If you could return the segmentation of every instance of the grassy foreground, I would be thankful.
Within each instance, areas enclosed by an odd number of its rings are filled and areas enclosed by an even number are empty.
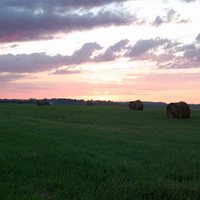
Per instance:
[[[200,110],[192,110],[190,119],[171,119],[166,117],[165,109],[150,109],[144,108],[144,111],[132,111],[125,107],[83,106],[69,106],[57,105],[40,107],[35,105],[0,104],[0,199],[59,199],[90,199],[116,199],[122,200],[137,199],[200,199]]]

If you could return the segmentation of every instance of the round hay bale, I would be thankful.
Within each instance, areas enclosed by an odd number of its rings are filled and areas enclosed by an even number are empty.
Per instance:
[[[44,106],[44,102],[42,101],[37,101],[37,106]]]
[[[93,106],[93,102],[91,101],[87,101],[86,105],[89,106]]]
[[[143,103],[139,100],[135,100],[137,101],[131,101],[129,104],[129,110],[143,110]]]
[[[166,111],[167,117],[172,118],[189,118],[190,116],[190,109],[187,103],[180,101],[182,102],[175,103],[171,103],[167,106]]]
[[[19,99],[18,104],[23,104],[23,102],[24,101],[20,100]]]
[[[46,105],[50,105],[49,101],[45,101],[44,104]]]

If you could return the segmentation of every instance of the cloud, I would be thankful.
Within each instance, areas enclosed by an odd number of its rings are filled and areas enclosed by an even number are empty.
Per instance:
[[[125,39],[117,43],[112,46],[110,46],[104,53],[97,55],[99,56],[94,57],[93,61],[96,62],[114,61],[116,58],[120,57],[120,52],[126,49],[126,45],[129,43],[129,40]]]
[[[136,20],[135,16],[131,14],[124,10],[124,11],[117,9],[113,10],[109,9],[99,8],[95,10],[87,8],[98,6],[115,2],[123,2],[123,0],[114,1],[112,0],[105,0],[101,2],[100,0],[94,2],[90,1],[72,1],[43,1],[45,2],[37,1],[29,1],[25,2],[21,0],[17,1],[5,1],[1,2],[0,15],[0,43],[23,41],[40,40],[49,40],[55,37],[55,34],[63,33],[67,34],[71,32],[76,31],[90,30],[94,28],[102,27],[115,26],[121,26],[128,25],[132,23]],[[73,9],[71,7],[77,7]]]
[[[190,61],[193,62],[200,62],[200,49],[191,49],[193,50],[189,50],[185,51],[184,56],[185,59]]]
[[[180,19],[180,14],[172,8],[167,8],[169,9],[164,9],[164,14],[161,18],[161,16],[156,16],[155,20],[151,23],[152,26],[159,27],[161,25],[166,24],[172,22],[177,23],[175,24],[185,23],[189,23],[190,21],[190,19]]]
[[[14,48],[20,46],[18,44],[14,44],[10,46],[10,48]]]
[[[8,49],[13,48],[13,49],[19,46],[18,44],[14,44],[10,45],[0,44],[0,49]]]
[[[54,68],[62,61],[63,57],[64,56],[59,55],[52,57],[48,56],[44,53],[34,53],[29,55],[25,54],[15,55],[10,54],[4,55],[0,55],[0,64],[1,62],[0,68],[0,72],[5,72],[24,73],[32,73],[36,72],[49,70]]]
[[[137,41],[135,45],[131,47],[130,45],[130,49],[125,55],[125,56],[133,58],[138,57],[143,54],[150,50],[154,50],[160,46],[161,46],[168,43],[169,41],[168,39],[154,38],[156,39],[141,40]]]
[[[0,55],[0,72],[4,72],[25,73],[33,73],[45,71],[51,71],[52,69],[56,69],[60,67],[69,65],[80,64],[93,61],[90,57],[93,53],[94,51],[102,48],[101,46],[96,43],[86,43],[78,50],[73,53],[73,55],[69,56],[64,56],[59,54],[54,56],[50,56],[45,54],[46,53],[35,53],[27,55],[28,54],[22,54],[14,55],[10,54],[4,55]]]
[[[10,73],[8,74],[0,74],[0,81],[1,83],[5,83],[12,82],[14,80],[20,79],[28,77],[27,75],[17,74]]]
[[[182,59],[178,60],[177,58],[177,61],[166,63],[159,65],[160,66],[157,68],[161,69],[186,69],[199,68],[199,63],[195,62],[197,63],[192,62],[194,63],[188,62],[181,62]]]
[[[85,43],[81,48],[77,50],[71,55],[63,55],[59,54],[52,56],[42,53],[22,54],[14,55],[10,54],[0,55],[0,73],[4,72],[15,73],[35,73],[39,72],[48,71],[52,74],[74,74],[81,73],[81,69],[73,69],[75,65],[79,66],[83,64],[90,63],[94,63],[114,61],[117,59],[122,58],[131,59],[128,61],[143,61],[156,62],[154,65],[161,69],[180,68],[199,68],[200,58],[200,48],[194,44],[188,44],[186,45],[179,42],[157,37],[144,40],[139,40],[134,44],[130,44],[129,40],[125,39],[118,42],[105,49],[97,43]]]
[[[192,50],[196,49],[196,46],[193,44],[186,44],[188,45],[176,46],[174,49],[174,53],[187,51],[188,50]]]
[[[157,27],[161,25],[162,23],[163,25],[163,19],[159,16],[158,15],[155,19],[155,20],[152,24],[152,25]]]
[[[195,68],[199,68],[200,66],[200,48],[194,44],[186,44],[186,45],[176,41],[171,41],[168,39],[158,38],[152,39],[153,38],[146,40],[139,40],[133,45],[129,45],[129,46],[123,56],[131,59],[129,60],[132,61],[152,61],[157,63],[154,65],[161,69],[178,69]]]
[[[158,66],[159,69],[185,69],[200,68],[200,49],[189,49],[184,52],[183,56],[174,56],[174,57],[170,62],[164,63],[159,63]]]
[[[196,41],[199,42],[200,42],[200,34],[198,34],[197,38],[196,36]]]
[[[79,49],[75,51],[72,55],[68,56],[68,55],[64,56],[59,54],[52,56],[42,53],[23,54],[13,55],[12,54],[0,55],[0,72],[26,73],[34,73],[38,72],[56,70],[51,74],[61,74],[80,73],[80,70],[71,70],[73,67],[73,65],[80,65],[85,63],[104,62],[110,61],[122,56],[127,47],[126,46],[130,41],[125,39],[120,41],[117,43],[111,46],[105,50],[97,43],[86,43]],[[58,69],[65,66],[69,67],[66,69]],[[104,50],[103,53],[100,53],[99,50]],[[92,55],[95,54],[95,56]]]
[[[196,0],[181,0],[186,3],[196,2]]]
[[[87,43],[85,44],[84,44],[80,50],[75,51],[71,57],[69,57],[69,64],[80,64],[84,62],[88,62],[92,60],[90,57],[93,53],[95,50],[99,50],[103,48],[98,44],[96,43]]]
[[[51,75],[59,75],[74,74],[79,74],[83,72],[79,69],[71,70],[70,68],[70,71],[67,67],[67,69],[59,69],[51,73]]]
[[[95,7],[104,5],[114,3],[126,2],[128,0],[97,0],[93,1],[89,0],[80,0],[72,1],[74,0],[65,1],[61,0],[53,1],[35,1],[13,0],[5,1],[7,0],[2,0],[1,2],[1,6],[10,7],[14,7],[35,10],[39,9],[39,8],[43,10],[49,10],[49,11],[55,8],[59,8],[78,7]]]

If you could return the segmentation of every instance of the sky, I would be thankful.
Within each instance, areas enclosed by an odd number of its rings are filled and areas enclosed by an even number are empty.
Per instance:
[[[200,5],[200,0],[78,0],[45,0],[41,1],[35,0],[0,0],[0,99],[59,98],[65,98],[91,100],[131,101],[139,99],[143,101],[163,102],[167,103],[183,101],[196,104],[200,103]]]

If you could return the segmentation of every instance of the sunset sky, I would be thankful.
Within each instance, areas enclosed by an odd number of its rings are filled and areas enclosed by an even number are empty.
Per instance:
[[[184,101],[188,103],[200,103],[200,4],[200,0],[81,0],[0,0],[0,99],[61,98],[127,101],[139,99],[143,101],[166,102],[166,103]]]

